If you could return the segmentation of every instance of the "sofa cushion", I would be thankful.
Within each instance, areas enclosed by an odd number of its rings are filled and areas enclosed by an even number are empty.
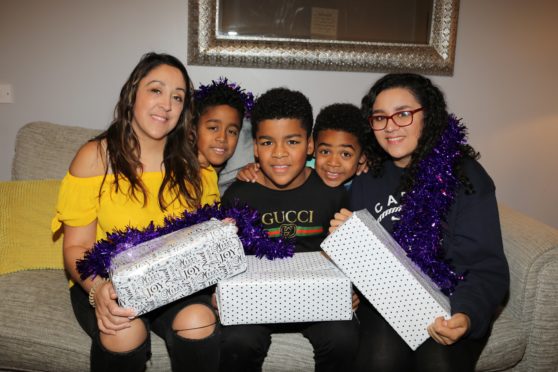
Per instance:
[[[263,372],[282,372],[286,371],[293,372],[305,372],[314,370],[314,366],[313,349],[309,341],[300,333],[277,333],[272,335],[272,342],[266,358],[263,365]]]
[[[88,336],[82,331],[73,314],[70,302],[67,280],[62,270],[37,270],[33,271],[24,271],[0,276],[0,292],[3,298],[0,305],[0,368],[39,371],[87,371],[89,367],[89,352],[90,342]]]
[[[82,128],[62,125],[45,122],[31,122],[19,129],[16,139],[15,153],[12,165],[12,180],[37,179],[59,179],[63,178],[68,169],[70,164],[78,149],[86,142],[98,134],[100,130]]]
[[[36,180],[32,181],[16,181],[0,182],[0,236],[0,275],[11,272],[27,269],[38,269],[42,268],[55,269],[63,269],[62,248],[62,239],[53,240],[50,228],[50,223],[55,211],[55,207],[60,181],[56,180]]]
[[[90,340],[86,333],[82,330],[74,316],[70,300],[67,279],[63,270],[32,270],[0,276],[0,292],[3,296],[0,305],[0,370],[73,372],[89,370],[89,362]],[[160,372],[170,371],[170,364],[163,340],[153,334],[152,341],[152,358],[148,365],[147,371]]]
[[[508,314],[504,312],[496,321],[493,327],[492,333],[477,363],[476,371],[502,371],[512,367],[518,363],[524,355],[527,343],[526,336],[521,328],[521,324]]]

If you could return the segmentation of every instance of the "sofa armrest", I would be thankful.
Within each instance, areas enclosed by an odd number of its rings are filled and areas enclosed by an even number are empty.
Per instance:
[[[524,357],[518,366],[516,370],[555,370],[558,366],[558,309],[558,241],[558,230],[526,216],[510,208],[499,205],[505,254],[508,260],[510,268],[510,296],[509,301],[504,311],[508,313],[521,324],[527,339],[527,348]]]

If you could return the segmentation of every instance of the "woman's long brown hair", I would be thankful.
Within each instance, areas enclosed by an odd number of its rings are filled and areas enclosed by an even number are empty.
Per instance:
[[[94,139],[100,144],[105,140],[107,164],[99,195],[110,169],[114,176],[114,183],[115,193],[120,190],[120,180],[125,179],[130,183],[129,196],[139,201],[138,193],[143,194],[143,205],[147,203],[147,192],[141,178],[142,166],[140,158],[141,150],[138,138],[132,127],[133,112],[139,83],[150,71],[161,65],[169,65],[180,70],[185,80],[186,90],[183,109],[176,126],[168,135],[163,154],[164,178],[158,193],[158,200],[160,208],[164,210],[177,199],[186,206],[195,207],[200,205],[202,190],[200,174],[200,168],[195,150],[192,144],[188,139],[192,129],[193,97],[193,86],[185,67],[177,58],[167,54],[147,53],[141,59],[122,88],[119,100],[115,107],[114,118],[109,128]],[[169,189],[172,200],[164,200],[164,189]]]

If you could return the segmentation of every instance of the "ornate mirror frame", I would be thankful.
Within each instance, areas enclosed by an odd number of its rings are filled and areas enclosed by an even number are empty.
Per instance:
[[[455,55],[459,0],[434,0],[429,40],[426,44],[372,42],[357,42],[340,40],[271,38],[262,36],[218,36],[217,27],[219,14],[218,0],[189,0],[188,37],[188,63],[194,65],[225,66],[264,68],[322,70],[345,71],[388,72],[409,71],[426,74],[445,75],[452,75]]]

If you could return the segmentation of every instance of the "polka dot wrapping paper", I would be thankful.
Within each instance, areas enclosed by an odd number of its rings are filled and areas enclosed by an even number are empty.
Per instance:
[[[429,336],[426,328],[438,316],[450,317],[450,301],[423,272],[407,257],[405,252],[381,225],[373,217],[366,209],[356,212],[321,243],[322,248],[402,338],[412,350],[416,350]]]
[[[245,254],[234,225],[216,220],[212,220],[185,228],[137,245],[115,256],[112,261],[110,276],[118,296],[120,306],[133,309],[140,315],[217,283],[218,281],[245,271],[247,266]]]
[[[315,321],[348,320],[352,318],[351,296],[352,292],[350,280],[330,261],[320,252],[297,253],[291,258],[270,260],[247,256],[248,267],[245,272],[236,276],[219,282],[217,286],[217,297],[221,323],[225,325],[245,324],[285,323]]]

